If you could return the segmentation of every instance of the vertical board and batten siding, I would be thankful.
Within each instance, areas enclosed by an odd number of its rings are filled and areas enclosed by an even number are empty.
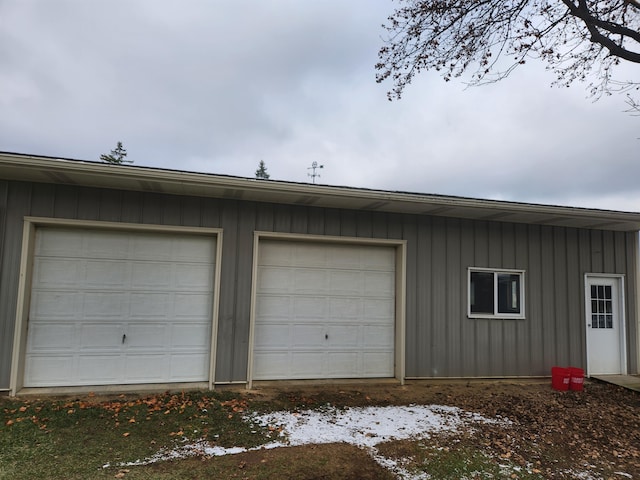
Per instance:
[[[8,388],[20,262],[23,216],[34,216],[115,222],[219,228],[224,231],[216,357],[216,382],[245,382],[247,372],[254,231],[406,240],[406,377],[490,377],[548,375],[552,364],[585,366],[584,273],[625,273],[629,373],[637,373],[636,270],[638,234],[426,216],[320,208],[309,205],[283,205],[248,202],[237,199],[212,199],[72,186],[0,181],[0,389]],[[467,267],[525,269],[525,320],[467,319]]]

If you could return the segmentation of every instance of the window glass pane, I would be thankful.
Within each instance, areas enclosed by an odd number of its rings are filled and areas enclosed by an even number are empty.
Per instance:
[[[598,287],[597,285],[598,297],[600,299],[604,298],[604,286],[600,285]]]
[[[498,273],[498,313],[520,313],[520,274],[508,274]]]
[[[597,313],[598,311],[597,304],[597,300],[593,300],[592,299],[591,304],[592,313]]]
[[[591,297],[592,299],[596,299],[597,297],[597,287],[594,285],[592,285],[591,288]]]
[[[592,328],[598,328],[598,316],[594,314],[593,316],[592,314],[592,320],[591,324]]]
[[[613,328],[613,319],[612,315],[606,315],[606,328],[610,329]]]
[[[471,272],[470,298],[471,302],[470,309],[472,313],[477,313],[494,314],[494,301],[493,278],[494,274],[491,272]]]
[[[605,286],[604,298],[609,299],[613,298],[612,297],[612,291],[611,286]]]

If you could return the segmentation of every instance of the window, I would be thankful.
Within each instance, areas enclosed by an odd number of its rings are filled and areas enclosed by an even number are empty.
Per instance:
[[[500,270],[480,268],[469,268],[468,316],[472,318],[524,318],[524,271],[518,270]]]

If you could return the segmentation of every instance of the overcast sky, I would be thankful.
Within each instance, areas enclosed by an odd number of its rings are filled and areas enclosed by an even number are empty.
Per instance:
[[[381,26],[396,4],[390,0],[13,0],[0,0],[0,150],[95,161],[122,141],[135,165],[253,177],[260,160],[264,160],[272,179],[311,182],[309,166],[315,161],[324,166],[316,183],[633,211],[640,211],[640,118],[622,112],[627,108],[621,95],[605,98],[593,104],[583,84],[566,89],[549,87],[554,76],[533,60],[499,84],[466,89],[463,80],[446,83],[435,74],[423,73],[406,91],[401,101],[389,102],[385,95],[391,84],[376,84],[374,64],[385,33]],[[638,80],[640,67],[628,65],[624,75]]]

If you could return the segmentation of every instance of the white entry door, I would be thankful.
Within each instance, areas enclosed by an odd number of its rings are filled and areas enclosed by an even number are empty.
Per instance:
[[[623,285],[622,277],[586,275],[586,294],[587,345],[587,363],[589,375],[606,374],[626,374],[626,356],[624,322],[624,311],[622,299]]]

